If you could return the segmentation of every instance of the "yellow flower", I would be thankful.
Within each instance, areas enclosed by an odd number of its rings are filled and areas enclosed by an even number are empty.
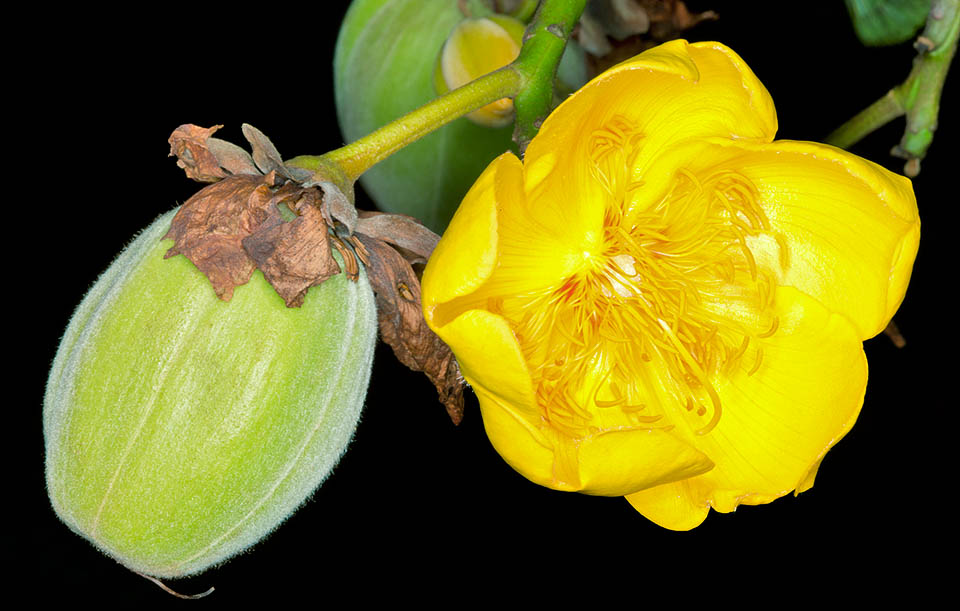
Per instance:
[[[839,149],[807,142],[773,141],[778,122],[770,95],[739,56],[721,44],[672,41],[602,73],[554,111],[530,145],[522,162],[508,152],[493,161],[468,193],[432,257],[423,277],[423,309],[430,326],[451,346],[480,401],[485,428],[495,448],[511,466],[532,481],[550,488],[626,498],[642,515],[665,527],[684,531],[701,524],[710,509],[731,512],[741,503],[760,504],[810,487],[823,456],[854,424],[863,401],[868,369],[861,341],[882,331],[903,298],[918,245],[919,219],[910,181]]]

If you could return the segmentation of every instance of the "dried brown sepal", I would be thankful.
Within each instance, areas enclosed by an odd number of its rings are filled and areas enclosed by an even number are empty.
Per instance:
[[[356,235],[351,235],[348,240],[353,248],[355,253],[360,261],[365,267],[369,267],[371,264],[369,253],[366,248]]]
[[[351,249],[339,238],[339,237],[335,236],[330,236],[331,244],[340,254],[344,262],[344,271],[350,281],[356,281],[359,277],[359,265],[356,257]]]
[[[271,225],[282,220],[275,204],[273,187],[276,176],[239,175],[225,178],[200,190],[185,203],[175,216],[165,238],[174,240],[174,244],[165,255],[165,259],[180,254],[186,256],[207,276],[219,298],[228,302],[232,297],[234,287],[248,282],[255,268],[255,263],[244,250],[242,240],[256,231],[264,224]]]
[[[202,182],[215,182],[230,175],[243,174],[256,175],[260,174],[250,154],[234,144],[210,136],[223,126],[214,126],[206,129],[189,123],[175,129],[168,141],[171,146],[170,155],[178,158],[177,165],[184,169],[189,178]]]
[[[252,157],[258,168],[264,173],[268,173],[272,171],[278,171],[282,174],[283,163],[279,152],[270,140],[259,130],[248,124],[243,124],[241,127],[242,132],[250,144],[252,152]]]
[[[338,221],[344,225],[351,236],[355,230],[358,220],[358,211],[348,197],[332,182],[323,181],[315,184],[323,191],[323,209],[324,215],[331,227],[335,227],[335,221]],[[312,186],[313,182],[306,184]]]
[[[318,206],[316,190],[301,190],[299,198],[292,208],[299,215],[293,221],[283,222],[279,215],[276,222],[264,225],[261,229],[242,240],[243,247],[289,308],[301,306],[309,288],[319,285],[328,278],[341,272],[339,266],[332,255],[327,225]]]
[[[375,238],[401,248],[414,255],[413,259],[406,257],[411,263],[418,262],[426,262],[439,241],[439,236],[414,218],[406,215],[361,211],[356,230],[358,232]]]
[[[391,346],[398,360],[414,371],[423,371],[436,388],[440,399],[454,424],[459,424],[463,417],[463,379],[452,351],[426,324],[422,312],[419,280],[408,262],[395,250],[380,240],[364,235],[358,235],[359,241],[364,245],[370,264],[367,268],[367,275],[376,294],[381,339]]]
[[[211,137],[206,142],[207,148],[214,154],[222,169],[232,175],[241,174],[257,175],[261,174],[249,153],[240,147],[230,142],[216,138]]]
[[[171,148],[170,155],[178,158],[177,165],[183,169],[189,178],[202,182],[215,182],[230,175],[222,169],[216,155],[207,147],[207,141],[213,133],[220,129],[222,125],[205,128],[190,124],[184,124],[177,128],[168,139]]]

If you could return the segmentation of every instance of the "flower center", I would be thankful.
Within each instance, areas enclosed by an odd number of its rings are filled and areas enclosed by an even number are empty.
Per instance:
[[[547,423],[574,437],[615,428],[672,428],[682,423],[697,434],[706,434],[718,424],[722,411],[717,382],[741,367],[750,376],[762,366],[763,352],[755,340],[775,334],[779,322],[771,312],[775,285],[772,275],[759,267],[747,242],[765,233],[782,245],[758,204],[755,185],[735,171],[719,171],[699,177],[681,168],[668,194],[657,203],[642,210],[630,208],[628,194],[642,187],[642,181],[630,181],[629,172],[643,139],[627,122],[619,117],[592,135],[593,175],[607,193],[601,246],[587,257],[582,268],[558,285],[500,313],[511,321],[532,374],[542,417]]]

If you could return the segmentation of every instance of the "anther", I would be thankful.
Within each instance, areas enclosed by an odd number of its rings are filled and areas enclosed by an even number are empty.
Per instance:
[[[762,362],[763,358],[763,352],[762,348],[758,348],[756,352],[755,362],[754,363],[750,370],[747,371],[747,375],[751,376],[758,371]]]
[[[778,329],[779,325],[779,317],[774,315],[771,326],[768,330],[763,333],[757,335],[756,338],[768,338],[774,335]]]

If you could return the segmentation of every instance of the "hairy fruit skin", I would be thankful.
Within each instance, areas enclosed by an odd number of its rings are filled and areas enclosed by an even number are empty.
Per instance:
[[[163,239],[174,212],[161,216],[128,246],[94,285],[75,312],[60,345],[48,381],[43,412],[48,493],[57,515],[73,530],[133,571],[166,578],[195,574],[251,546],[275,528],[309,497],[338,461],[355,431],[369,380],[377,329],[374,297],[364,272],[356,283],[339,274],[309,291],[302,308],[287,308],[259,271],[226,302],[217,299],[206,277],[184,256],[162,259],[171,242]]]

